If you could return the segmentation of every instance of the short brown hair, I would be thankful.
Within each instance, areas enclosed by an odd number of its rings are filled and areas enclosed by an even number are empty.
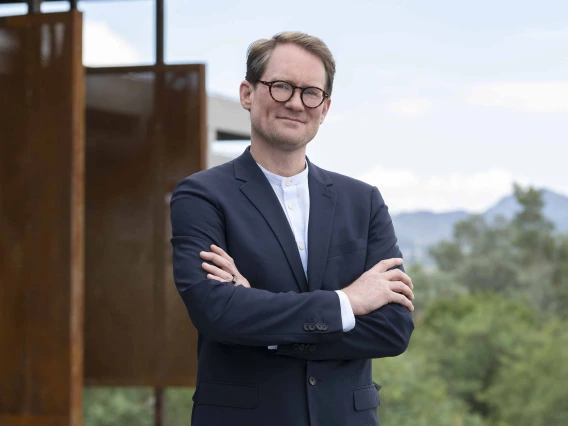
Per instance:
[[[254,42],[250,45],[247,51],[247,67],[245,79],[249,82],[256,85],[257,81],[262,77],[272,52],[277,45],[289,43],[294,44],[313,54],[322,60],[326,74],[326,84],[325,89],[327,93],[331,95],[335,71],[335,62],[330,50],[322,40],[314,36],[299,32],[283,32],[277,34],[270,39],[261,39]]]

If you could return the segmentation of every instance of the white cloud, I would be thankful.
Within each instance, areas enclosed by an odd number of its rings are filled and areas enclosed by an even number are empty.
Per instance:
[[[495,169],[469,175],[464,174],[440,175],[422,179],[408,169],[390,169],[379,166],[359,176],[357,178],[378,187],[391,211],[395,212],[423,210],[438,212],[458,210],[466,210],[470,212],[483,212],[502,197],[511,194],[514,181],[525,184],[523,180],[515,179],[508,173],[502,170]]]
[[[473,104],[490,107],[496,107],[542,113],[568,113],[568,81],[564,82],[532,82],[481,84],[471,89],[467,96],[467,101]]]
[[[548,41],[563,40],[568,40],[568,25],[567,27],[551,30],[535,30],[529,31],[523,35],[526,38],[536,40],[544,40]]]
[[[387,110],[399,116],[406,117],[410,117],[414,118],[423,117],[429,114],[433,109],[434,105],[432,101],[425,99],[401,99],[390,103],[387,106]]]
[[[395,78],[399,76],[399,74],[397,71],[390,69],[379,69],[375,71],[374,70],[374,75],[376,78],[383,79],[390,79]]]
[[[83,62],[85,66],[110,66],[139,65],[143,63],[142,57],[138,51],[127,41],[114,31],[105,22],[88,21],[84,21],[83,46]]]

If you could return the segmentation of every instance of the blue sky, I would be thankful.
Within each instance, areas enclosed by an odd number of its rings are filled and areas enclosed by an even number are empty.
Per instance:
[[[423,209],[442,211],[461,209],[480,212],[509,192],[513,181],[545,187],[568,195],[568,1],[467,1],[417,0],[288,1],[279,5],[264,1],[194,1],[166,0],[166,63],[206,62],[208,91],[237,99],[239,84],[245,73],[245,51],[250,42],[286,30],[299,30],[321,37],[328,45],[336,58],[337,70],[330,114],[307,151],[311,160],[322,167],[357,177],[378,186],[393,211]],[[154,2],[148,1],[117,2],[80,2],[85,20],[85,62],[90,65],[153,63]],[[0,7],[0,16],[25,12],[24,6]],[[65,4],[44,4],[43,11],[67,9]]]

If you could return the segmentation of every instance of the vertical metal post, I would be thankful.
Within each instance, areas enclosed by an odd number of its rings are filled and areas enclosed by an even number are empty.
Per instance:
[[[155,12],[156,20],[156,65],[164,65],[164,0],[156,0],[156,14]]]
[[[70,0],[69,2],[70,6],[70,10],[77,10],[78,6],[78,0]]]
[[[154,426],[166,426],[165,411],[165,389],[160,387],[161,388],[155,388],[155,407]]]
[[[28,14],[41,13],[41,0],[27,0],[28,10]]]
[[[161,139],[163,135],[163,99],[165,88],[165,75],[163,70],[159,70],[156,75],[155,100],[155,108],[154,112],[157,123],[157,127],[154,131],[154,142],[157,146],[156,160],[157,160],[155,188],[155,195],[156,209],[155,222],[156,256],[155,267],[158,274],[155,278],[156,283],[158,300],[163,296],[163,261],[164,257],[163,242],[164,238],[162,233],[164,224],[163,216],[164,212],[163,199],[164,192],[163,179],[163,144]],[[155,14],[156,24],[156,65],[164,65],[164,0],[156,0],[156,9]],[[165,426],[165,389],[160,387],[155,387],[155,426]]]

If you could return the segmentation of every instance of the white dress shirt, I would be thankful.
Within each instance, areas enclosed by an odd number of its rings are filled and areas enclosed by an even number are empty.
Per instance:
[[[308,229],[310,202],[308,179],[308,165],[306,161],[306,168],[300,173],[291,177],[283,177],[275,174],[265,169],[257,163],[271,185],[284,211],[294,235],[299,252],[304,271],[307,279],[308,251]],[[351,330],[355,327],[355,318],[348,298],[342,290],[336,290],[340,303],[343,331],[347,332]],[[269,349],[277,349],[277,345],[269,346]]]

